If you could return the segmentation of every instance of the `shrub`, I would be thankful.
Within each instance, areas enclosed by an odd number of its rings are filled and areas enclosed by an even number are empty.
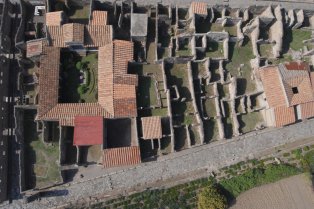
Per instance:
[[[284,153],[283,156],[285,157],[289,157],[290,155],[290,153]]]
[[[268,165],[263,168],[256,168],[249,170],[238,176],[220,181],[220,184],[235,197],[236,197],[241,193],[254,187],[264,184],[274,182],[282,178],[298,174],[300,172],[297,168],[287,165],[275,165],[269,164],[271,165]]]
[[[76,64],[76,68],[77,70],[81,70],[82,68],[82,63],[81,62],[77,62]]]
[[[85,81],[85,85],[88,86],[90,85],[90,72],[88,71],[84,71]]]
[[[302,151],[299,147],[299,149],[293,150],[292,153],[295,157],[295,158],[300,159],[302,158]]]
[[[305,151],[309,151],[310,149],[310,147],[308,146],[306,146],[302,149]]]
[[[83,94],[87,92],[88,88],[86,85],[80,85],[77,90],[79,94]]]
[[[209,185],[203,189],[201,191],[198,195],[198,209],[225,209],[227,206],[227,202],[226,197],[219,193],[219,192],[214,184],[211,184]]]
[[[309,170],[313,175],[314,173],[314,150],[312,150],[305,154],[304,158],[304,162],[303,165],[305,170]]]

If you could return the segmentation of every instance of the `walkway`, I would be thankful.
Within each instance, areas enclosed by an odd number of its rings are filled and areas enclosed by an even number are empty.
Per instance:
[[[132,168],[121,169],[114,172],[108,173],[108,172],[97,178],[69,184],[57,187],[51,193],[51,197],[43,198],[39,201],[35,201],[23,206],[23,208],[46,208],[89,197],[109,192],[112,193],[117,190],[126,189],[141,185],[145,186],[151,183],[158,182],[168,179],[174,179],[178,176],[191,173],[196,171],[205,169],[209,172],[213,171],[228,165],[234,164],[243,160],[254,158],[271,149],[276,152],[274,148],[289,143],[304,142],[308,143],[309,138],[314,137],[314,119],[279,129],[268,129],[260,132],[259,134],[255,133],[245,135],[241,137],[230,140],[222,141],[189,149],[160,158],[156,161],[152,162],[144,163]],[[14,201],[13,204],[5,206],[8,208],[18,208],[22,206],[22,201]],[[66,193],[66,197],[62,195]]]

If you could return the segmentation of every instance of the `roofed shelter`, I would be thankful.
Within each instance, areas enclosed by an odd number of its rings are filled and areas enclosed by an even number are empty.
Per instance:
[[[307,118],[314,117],[314,111],[309,110],[314,106],[314,85],[313,74],[310,70],[308,63],[304,62],[288,62],[290,63],[280,64],[277,66],[269,66],[263,67],[258,70],[258,74],[262,82],[269,110],[273,111],[274,126],[279,127],[293,123],[298,120],[302,120]]]
[[[158,147],[160,150],[160,139],[163,137],[162,132],[162,128],[161,117],[159,116],[152,116],[150,117],[143,117],[141,118],[142,126],[142,130],[143,136],[141,137],[145,140],[151,140],[152,148],[153,150],[154,148],[153,138],[154,139],[158,139],[158,143],[159,147]]]

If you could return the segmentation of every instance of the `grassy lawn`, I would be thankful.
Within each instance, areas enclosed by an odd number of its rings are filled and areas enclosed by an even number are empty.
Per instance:
[[[202,101],[204,102],[203,103],[206,115],[209,117],[215,117],[217,113],[216,112],[215,100],[213,99],[207,99]]]
[[[293,30],[292,31],[292,41],[290,43],[290,48],[294,50],[298,50],[302,49],[304,45],[302,41],[305,40],[310,39],[311,37],[311,31],[307,30],[295,29]]]
[[[64,91],[61,91],[61,98],[62,102],[69,103],[76,103],[82,101],[90,103],[94,103],[97,102],[97,86],[98,68],[97,70],[98,62],[97,53],[91,53],[84,57],[82,57],[74,53],[64,52],[62,55],[62,66],[61,75],[63,82],[61,82],[61,87]],[[87,86],[86,92],[79,92],[78,88],[82,85],[80,79],[83,74],[87,80],[86,88]],[[86,74],[77,69],[76,65],[78,62],[85,63],[86,67]]]
[[[254,81],[251,81],[251,75],[252,71],[250,63],[250,60],[254,58],[253,52],[252,49],[251,41],[246,38],[244,45],[244,46],[240,47],[235,45],[235,43],[229,43],[229,56],[231,60],[231,62],[227,63],[226,68],[231,74],[232,75],[242,79],[238,81],[238,95],[243,95],[241,94],[253,92],[256,88],[255,83]],[[245,65],[241,67],[241,69],[240,76],[238,70],[241,64]]]
[[[272,45],[270,44],[259,44],[258,47],[259,45],[259,50],[261,57],[269,58],[273,57],[272,49]]]
[[[54,141],[50,144],[45,144],[40,140],[36,130],[36,125],[34,119],[36,113],[33,111],[26,111],[24,115],[24,123],[25,157],[24,161],[25,165],[25,170],[26,188],[28,189],[45,187],[53,184],[62,181],[61,177],[60,170],[58,163],[59,157],[59,146],[58,141]]]
[[[244,133],[249,132],[255,130],[256,125],[263,122],[263,118],[261,114],[258,112],[253,112],[249,113],[246,113],[248,114],[238,116],[239,124],[240,124],[240,128],[243,134]]]
[[[166,108],[160,108],[158,109],[152,109],[151,112],[152,116],[159,116],[164,117],[168,115],[168,109]]]
[[[206,54],[206,57],[215,58],[217,58],[224,57],[223,48],[223,43],[221,42],[213,42],[211,41],[207,43],[207,46],[205,54]]]
[[[139,107],[145,107],[158,106],[158,102],[157,97],[155,86],[155,80],[154,78],[150,76],[145,76],[147,77],[141,76],[143,77],[139,77],[139,86],[138,90],[137,103]]]
[[[88,24],[89,15],[90,11],[90,5],[88,4],[86,5],[75,5],[71,6],[71,9],[66,13],[68,14],[70,19],[74,22],[76,22],[84,24]]]
[[[192,99],[191,94],[189,87],[188,77],[187,70],[187,66],[184,64],[176,64],[171,66],[167,66],[166,75],[167,73],[169,88],[173,85],[177,85],[181,98],[185,98],[187,99],[183,102],[175,101],[172,102],[173,110],[173,114],[177,114],[185,116],[182,122],[186,124],[190,124],[190,122],[195,121],[190,119],[190,117],[195,117],[190,115],[186,116],[186,114],[193,113],[195,112],[191,99]]]
[[[226,179],[219,182],[222,187],[226,190],[234,197],[236,197],[241,193],[255,187],[265,184],[271,183],[287,177],[295,175],[300,173],[300,169],[287,165],[271,165],[273,164],[266,166],[263,168],[256,168],[249,170],[241,175],[237,176],[234,177],[230,179]]]

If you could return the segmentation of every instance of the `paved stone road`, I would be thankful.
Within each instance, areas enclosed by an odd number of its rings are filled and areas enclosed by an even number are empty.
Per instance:
[[[61,194],[67,192],[67,196],[54,196],[43,199],[39,201],[35,201],[23,206],[23,208],[48,208],[68,202],[78,200],[83,198],[117,190],[123,189],[167,179],[197,170],[206,168],[209,172],[217,169],[249,158],[253,158],[271,148],[294,142],[301,141],[306,138],[314,137],[314,119],[279,129],[268,129],[258,133],[248,134],[238,138],[230,140],[218,142],[189,149],[161,158],[157,161],[144,163],[132,168],[122,169],[111,173],[107,173],[100,177],[95,179],[77,183],[73,183],[69,185],[65,185],[54,188],[56,192],[52,195]],[[22,201],[14,201],[13,204],[6,205],[5,208],[22,208]]]

